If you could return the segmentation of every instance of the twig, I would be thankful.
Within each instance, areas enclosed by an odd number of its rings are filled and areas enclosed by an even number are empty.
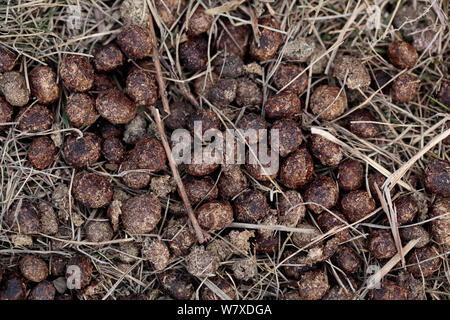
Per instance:
[[[162,75],[162,71],[160,62],[159,57],[159,52],[157,46],[157,39],[154,28],[152,14],[149,14],[149,23],[150,33],[153,40],[152,43],[152,51],[153,59],[155,66],[159,91],[162,100],[164,111],[170,116],[170,109],[165,89],[165,83],[164,79]]]
[[[409,160],[397,170],[393,173],[387,178],[382,186],[383,192],[383,197],[380,197],[380,200],[386,202],[388,209],[387,213],[384,206],[383,208],[390,219],[388,220],[390,221],[393,234],[396,245],[401,257],[402,266],[406,265],[405,264],[404,256],[401,254],[402,249],[401,244],[398,228],[397,217],[396,212],[393,207],[391,199],[390,192],[414,163],[427,152],[438,143],[443,140],[450,135],[450,129],[448,129],[440,134],[434,137],[428,144]]]
[[[150,107],[152,116],[154,119],[164,147],[172,173],[178,188],[178,190],[182,199],[192,225],[196,233],[199,243],[204,243],[210,236],[200,227],[192,209],[192,207],[183,184],[176,164],[173,158],[172,152],[170,147],[158,109],[153,106]],[[164,80],[162,76],[161,66],[160,66],[158,50],[155,41],[153,44],[153,58],[156,69],[159,88],[163,104],[164,109],[170,116],[170,109],[166,95]],[[149,26],[152,37],[156,40],[156,38],[153,23],[153,19],[151,14],[149,14]]]

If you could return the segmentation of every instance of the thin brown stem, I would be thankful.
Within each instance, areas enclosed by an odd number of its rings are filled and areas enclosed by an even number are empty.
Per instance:
[[[180,82],[179,81],[178,86],[186,98],[192,105],[198,109],[200,109],[200,105],[193,95],[192,94],[186,87],[184,83]]]

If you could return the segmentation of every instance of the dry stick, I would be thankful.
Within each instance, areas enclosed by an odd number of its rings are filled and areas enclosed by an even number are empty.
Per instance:
[[[388,216],[390,216],[390,221],[393,234],[396,245],[401,257],[402,266],[405,266],[405,262],[404,257],[402,254],[402,250],[398,227],[396,211],[394,210],[391,199],[390,192],[414,163],[426,153],[433,147],[441,141],[450,135],[450,129],[448,129],[440,134],[436,136],[423,148],[414,156],[392,174],[388,177],[382,186],[383,192],[383,197],[379,198],[386,202],[389,209]]]
[[[400,260],[404,259],[404,256],[421,240],[419,239],[415,239],[413,240],[412,240],[406,245],[402,248],[402,254],[398,253],[393,257],[376,273],[370,277],[369,277],[367,281],[368,289],[372,288],[397,264]],[[367,291],[362,294],[364,297],[367,292]]]
[[[185,82],[178,82],[178,86],[184,95],[192,105],[198,109],[200,109],[200,105],[199,103],[192,94],[186,87],[184,83]]]
[[[158,131],[160,134],[161,138],[168,160],[170,167],[186,210],[193,227],[196,233],[199,243],[204,243],[209,236],[206,232],[201,229],[195,216],[192,208],[175,162],[172,153],[163,125],[158,109],[151,105],[150,109],[157,126]],[[154,41],[152,54],[156,69],[159,88],[162,99],[164,109],[170,116],[170,109],[165,90],[165,84],[162,75],[161,66],[160,66],[158,50],[156,45],[156,41]],[[152,14],[149,14],[149,22],[150,32],[154,40],[156,40],[156,36],[154,30]]]

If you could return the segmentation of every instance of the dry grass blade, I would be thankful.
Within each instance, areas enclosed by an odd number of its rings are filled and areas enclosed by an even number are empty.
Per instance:
[[[390,27],[400,6],[402,1],[401,0],[397,0],[397,3],[392,14],[388,23],[386,27],[384,32],[380,38],[380,40],[384,39],[389,31],[390,29]]]
[[[228,295],[224,292],[216,285],[211,281],[209,279],[205,279],[204,284],[215,294],[223,300],[229,301],[232,300]]]
[[[423,148],[409,160],[401,167],[386,179],[386,180],[382,187],[387,194],[398,182],[400,184],[401,179],[406,172],[406,171],[410,169],[412,165],[432,148],[450,135],[450,129],[448,129],[436,136]]]
[[[50,239],[65,243],[78,245],[95,246],[109,245],[114,244],[132,242],[136,240],[133,238],[120,239],[107,241],[99,242],[80,241],[70,240],[64,239],[51,236],[44,234],[41,233],[40,236]]]
[[[283,226],[281,225],[270,225],[258,224],[244,223],[234,222],[229,225],[228,224],[228,228],[235,228],[250,229],[263,230],[282,231],[289,232],[306,233],[304,234],[310,233],[314,233],[314,231],[310,229],[295,228]]]
[[[402,245],[398,228],[398,221],[396,212],[395,209],[393,213],[392,214],[389,210],[389,206],[387,203],[388,200],[391,205],[392,203],[390,197],[390,190],[387,191],[389,194],[388,196],[389,198],[386,200],[379,188],[377,184],[374,183],[374,186],[380,200],[383,210],[385,213],[388,219],[397,250],[397,251],[400,255],[403,267],[405,264],[404,258],[402,250]]]
[[[164,111],[170,116],[170,108],[167,97],[166,90],[166,86],[165,81],[162,75],[162,71],[161,66],[158,49],[157,42],[157,38],[155,33],[153,19],[151,14],[149,14],[149,23],[148,21],[151,36],[153,40],[152,43],[152,51],[153,61],[155,66],[156,72],[159,91],[162,100]]]
[[[337,51],[345,36],[345,35],[350,28],[350,27],[353,23],[358,15],[364,10],[366,9],[366,4],[360,4],[360,1],[357,2],[356,7],[353,11],[352,14],[342,29],[339,33],[338,40],[337,38],[336,43],[340,43],[333,50],[331,54],[331,56],[328,62],[327,66],[325,70],[325,74],[328,74],[332,63],[337,53]]]

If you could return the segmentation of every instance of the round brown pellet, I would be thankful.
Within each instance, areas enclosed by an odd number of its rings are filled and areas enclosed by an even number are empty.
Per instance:
[[[135,60],[143,59],[151,54],[153,40],[148,29],[137,25],[130,25],[125,27],[124,27],[117,37],[117,42],[121,49],[125,54],[129,58]]]
[[[35,282],[40,282],[44,280],[48,277],[48,272],[49,274],[47,263],[39,257],[32,255],[28,255],[24,257],[19,261],[19,266],[22,274],[26,279]]]
[[[143,169],[147,169],[152,172],[156,172],[160,171],[165,168],[166,164],[167,158],[164,148],[162,144],[158,139],[154,138],[144,138],[136,143],[134,148],[130,154],[130,159],[136,164],[138,168]]]
[[[388,259],[393,257],[397,252],[397,250],[391,230],[379,229],[375,229],[370,232],[368,239],[368,249],[372,255],[379,259]]]
[[[364,174],[362,166],[359,161],[350,159],[344,161],[339,164],[338,171],[338,181],[339,187],[343,190],[348,191],[352,191],[360,188],[363,182]]]
[[[331,178],[327,176],[319,176],[312,181],[307,187],[304,194],[304,200],[310,204],[307,204],[308,209],[317,214],[319,214],[325,209],[323,208],[329,209],[333,207],[338,203],[339,197],[339,191],[336,182]]]
[[[273,77],[274,84],[279,90],[287,86],[285,90],[292,91],[299,95],[305,91],[307,87],[308,83],[308,77],[306,72],[304,68],[295,64],[281,64],[278,68]],[[300,76],[298,75],[304,73]]]
[[[359,109],[349,115],[346,119],[348,124],[348,127],[351,132],[359,137],[364,138],[373,138],[380,134],[381,130],[379,124],[375,123],[377,120],[368,110],[364,109]]]
[[[284,91],[277,94],[268,99],[267,99],[265,107],[267,117],[273,119],[278,119],[291,118],[298,117],[301,113],[301,101],[295,93],[290,91]]]
[[[271,128],[271,137],[273,134],[274,130],[278,130],[279,142],[279,154],[281,157],[285,157],[292,152],[298,148],[302,143],[303,136],[300,125],[295,121],[291,119],[281,119],[274,122]]]
[[[439,256],[439,252],[437,248],[433,246],[430,245],[420,248],[413,249],[408,255],[406,261],[408,267],[408,271],[416,278],[427,278],[431,276],[440,269],[441,263]]]
[[[197,72],[202,70],[206,67],[208,59],[207,48],[207,42],[205,38],[199,36],[190,38],[186,41],[180,44],[179,49],[179,56],[180,62],[184,69],[189,72]]]
[[[347,246],[341,246],[337,251],[333,258],[333,259],[337,265],[339,267],[347,274],[352,274],[356,272],[360,269],[361,265],[361,261],[359,257],[355,251],[349,247]]]
[[[123,205],[121,218],[125,230],[132,234],[144,234],[148,233],[154,229],[158,223],[161,217],[161,206],[158,200],[154,195],[144,194],[129,198]]]
[[[260,191],[254,190],[250,190],[240,194],[233,202],[233,204],[235,219],[240,222],[251,223],[256,223],[265,217],[268,213],[269,209],[266,198]]]
[[[159,96],[158,86],[157,85],[155,76],[147,71],[143,70],[144,69],[134,68],[128,75],[126,81],[126,86],[125,91],[130,98],[138,105],[146,105],[146,106],[155,104]]]
[[[434,160],[429,162],[424,171],[424,183],[426,188],[429,192],[434,193],[443,197],[450,197],[450,162],[443,160]]]
[[[209,176],[203,177],[198,177],[188,176],[182,180],[188,197],[192,205],[196,205],[202,201],[210,201],[216,199],[218,195],[218,189],[213,179]]]
[[[93,63],[97,71],[104,72],[108,72],[113,70],[123,65],[125,58],[122,52],[116,44],[112,43],[101,47],[95,52],[94,56]]]
[[[250,45],[250,55],[255,59],[259,61],[266,61],[275,57],[279,48],[282,43],[282,38],[281,33],[261,27],[259,27],[258,39],[253,39]],[[279,29],[280,27],[279,23],[275,19],[271,17],[263,17],[258,20],[258,26],[269,27],[273,29]]]
[[[361,190],[355,190],[343,196],[341,200],[341,205],[342,211],[348,220],[349,222],[353,223],[363,218],[375,210],[376,207],[374,199],[365,191]]]
[[[208,31],[210,28],[213,20],[213,16],[206,13],[204,8],[200,5],[199,5],[189,18],[189,21],[187,27],[187,32],[189,36],[196,36]]]
[[[341,161],[343,157],[343,152],[341,147],[337,144],[331,141],[320,135],[314,134],[310,134],[308,142],[308,147],[312,155],[319,160],[322,165],[327,166],[337,166]]]
[[[337,78],[342,84],[345,82],[345,85],[351,90],[355,89],[360,88],[364,89],[369,87],[371,81],[369,73],[366,67],[362,64],[361,60],[356,57],[348,55],[342,55],[336,59],[334,63],[333,76]]]
[[[347,98],[344,90],[342,90],[338,87],[327,85],[322,85],[315,89],[315,90],[311,96],[311,110],[313,114],[317,116],[321,120],[333,120],[342,115],[347,107]]]
[[[393,100],[394,100],[400,103],[406,103],[411,101],[417,96],[419,88],[419,81],[415,75],[407,74],[406,73],[401,75],[393,81],[391,92]]]
[[[104,91],[97,96],[96,103],[96,108],[99,114],[108,121],[113,124],[125,124],[129,122],[135,118],[137,112],[135,104],[120,91],[116,88],[115,88]]]
[[[95,102],[94,98],[90,95],[85,93],[74,93],[68,98],[65,110],[68,119],[71,124],[76,127],[86,127],[91,125],[98,119],[98,114],[95,108]]]
[[[7,212],[4,218],[7,226],[13,231],[18,232],[22,234],[28,235],[37,234],[41,232],[41,228],[38,210],[31,204],[23,201],[19,209],[18,207],[20,202],[16,202]]]
[[[35,133],[48,130],[52,127],[54,120],[54,116],[52,112],[48,108],[40,104],[36,104],[28,108],[21,109],[16,117],[16,121],[18,121],[17,128],[21,131],[26,131],[31,133]]]
[[[280,169],[280,180],[282,184],[289,188],[296,189],[305,186],[311,179],[312,175],[314,171],[314,164],[310,154],[305,148],[300,148],[290,154],[285,160],[282,165]]]
[[[413,68],[416,63],[418,59],[418,54],[416,50],[413,46],[406,42],[401,40],[396,40],[389,45],[388,50],[388,55],[391,62],[397,68],[402,69],[409,68],[407,69]]]
[[[126,150],[124,145],[121,141],[121,140],[115,137],[109,137],[111,138],[107,138],[103,141],[102,148],[102,153],[106,160],[112,163],[120,164],[124,159]]]
[[[130,188],[135,189],[141,189],[146,187],[150,183],[151,179],[151,175],[146,172],[130,172],[123,175],[122,178],[123,183]],[[139,170],[138,166],[130,159],[125,159],[121,164],[120,173],[132,170]]]
[[[214,200],[204,204],[197,209],[196,213],[200,226],[204,229],[208,231],[217,231],[222,229],[229,225],[233,220],[233,209],[229,202],[216,200]]]

